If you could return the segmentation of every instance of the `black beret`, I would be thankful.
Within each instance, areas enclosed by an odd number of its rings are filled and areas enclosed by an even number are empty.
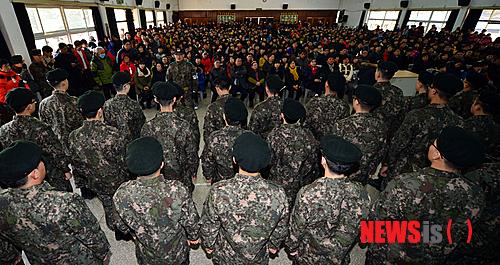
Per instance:
[[[446,126],[441,132],[436,143],[437,148],[441,155],[449,161],[457,165],[469,167],[482,163],[485,157],[485,148],[481,141],[471,133],[461,128],[453,126]]]
[[[176,87],[170,83],[164,82],[157,82],[152,86],[152,90],[153,94],[157,99],[162,100],[170,100],[177,96],[178,95],[178,91]]]
[[[284,87],[285,89],[285,84],[278,76],[274,75],[272,77],[268,78],[266,78],[266,83],[267,87],[271,89],[277,91],[281,91]]]
[[[246,132],[237,137],[233,146],[233,151],[232,153],[235,160],[239,167],[248,172],[252,173],[257,172],[261,169],[266,167],[270,163],[271,157],[271,151],[266,142],[262,138],[262,137],[251,132]]]
[[[179,48],[174,51],[174,55],[180,54],[183,55],[184,53],[182,49]]]
[[[46,80],[52,82],[60,82],[65,80],[68,79],[69,75],[69,74],[66,70],[58,68],[54,70],[52,70],[46,73]]]
[[[375,88],[373,86],[362,84],[363,85],[358,85],[355,92],[355,96],[363,103],[371,106],[380,104],[382,97],[381,93]]]
[[[91,90],[87,91],[83,94],[83,95],[78,98],[78,107],[84,112],[91,112],[99,110],[104,105],[105,101],[105,97],[100,93],[96,91]]]
[[[30,51],[30,55],[32,56],[41,55],[42,53],[43,52],[39,49],[33,49]]]
[[[290,98],[286,98],[283,104],[283,114],[289,118],[293,120],[298,120],[305,116],[306,111],[305,110],[304,106],[298,101],[294,99]]]
[[[227,118],[228,118],[235,121],[242,121],[247,119],[248,112],[245,105],[241,99],[233,97],[229,97],[226,101],[224,105],[224,112]]]
[[[339,163],[344,164],[348,164],[353,163],[359,161],[362,157],[362,151],[355,145],[343,139],[342,137],[329,134],[322,137],[321,141],[322,151],[324,155],[328,160]]]
[[[485,104],[489,107],[497,111],[500,111],[500,95],[488,89],[482,89],[480,92],[478,99],[481,103]]]
[[[378,64],[378,68],[379,68],[393,74],[397,72],[399,69],[397,64],[393,62],[389,61],[383,61]]]
[[[155,172],[160,168],[163,161],[163,148],[159,141],[152,137],[146,136],[135,140],[129,145],[127,149],[125,158],[128,169],[133,173],[141,176],[145,176],[150,175]]]
[[[232,79],[226,76],[220,76],[218,77],[214,80],[215,85],[216,84],[217,84],[222,81],[224,81],[231,85],[232,83]]]
[[[21,55],[15,55],[11,57],[10,60],[11,64],[15,64],[22,63],[23,59]]]
[[[129,73],[119,71],[121,72],[116,72],[111,78],[111,82],[115,85],[122,85],[127,83],[131,81],[131,77]]]
[[[439,73],[434,76],[433,82],[433,86],[439,90],[453,95],[463,90],[463,85],[464,87],[462,80],[456,76],[448,73]]]
[[[178,84],[174,82],[167,82],[172,85],[177,89],[177,93],[176,97],[179,98],[185,94],[185,90]]]
[[[486,76],[474,71],[472,71],[468,73],[467,72],[466,81],[472,84],[475,88],[475,89],[479,89],[487,85],[489,82],[488,78]]]
[[[21,87],[20,87],[12,89],[8,92],[5,98],[6,103],[12,108],[19,108],[31,104],[32,100],[34,96],[33,92],[29,89]]]
[[[422,84],[430,86],[433,82],[434,76],[435,75],[427,71],[423,71],[419,73],[418,78],[418,82],[419,80]]]
[[[37,168],[42,158],[42,149],[36,144],[30,141],[22,140],[18,140],[11,143],[9,147],[0,152],[0,181],[15,181],[24,178],[36,168]]]
[[[331,91],[343,91],[345,88],[346,81],[344,76],[338,71],[334,71],[328,75],[327,82],[329,87]]]

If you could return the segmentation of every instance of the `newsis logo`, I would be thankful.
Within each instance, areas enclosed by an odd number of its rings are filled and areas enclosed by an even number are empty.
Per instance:
[[[429,225],[429,221],[424,221],[421,223],[417,221],[361,221],[361,243],[420,243],[418,242],[427,243],[441,243],[443,239],[443,226],[436,224]],[[452,244],[451,229],[452,219],[450,219],[447,225],[446,232],[449,244]],[[467,243],[469,243],[472,235],[472,228],[471,221],[467,218],[468,228],[468,234]],[[381,237],[386,234],[386,237]]]

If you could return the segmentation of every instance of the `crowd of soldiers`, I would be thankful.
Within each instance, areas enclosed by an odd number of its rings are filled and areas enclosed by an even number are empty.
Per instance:
[[[20,264],[22,249],[32,264],[107,264],[112,259],[109,242],[84,200],[97,196],[102,203],[108,228],[115,233],[115,240],[134,240],[138,264],[189,264],[190,245],[201,244],[215,264],[264,264],[284,246],[296,264],[349,264],[352,247],[359,243],[361,221],[425,221],[443,226],[453,219],[453,241],[437,243],[374,243],[367,245],[366,264],[444,264],[499,263],[500,256],[495,238],[498,233],[498,184],[500,151],[498,115],[500,111],[500,96],[492,90],[486,76],[477,72],[469,72],[464,81],[450,73],[421,71],[415,86],[418,94],[404,99],[402,89],[390,84],[390,80],[399,69],[397,63],[381,60],[374,73],[375,85],[358,85],[349,102],[344,99],[346,80],[344,74],[334,69],[325,79],[322,93],[304,105],[292,98],[283,99],[281,94],[287,85],[279,75],[268,74],[263,81],[267,98],[256,105],[250,116],[243,100],[230,95],[235,84],[233,77],[219,76],[212,85],[219,98],[208,106],[201,133],[191,97],[192,91],[183,83],[158,81],[150,88],[160,112],[147,122],[139,103],[128,96],[132,81],[129,72],[117,72],[110,78],[117,95],[107,100],[102,93],[90,90],[77,98],[67,94],[69,72],[58,68],[47,72],[46,81],[54,91],[39,104],[38,118],[36,96],[30,89],[21,86],[6,92],[5,103],[16,113],[12,120],[0,128],[0,181],[5,188],[0,194],[0,261],[6,264]],[[211,186],[200,217],[192,197],[200,159],[204,177]],[[368,196],[367,187],[380,189],[379,197]],[[72,176],[82,195],[75,194],[70,183]],[[472,224],[472,240],[467,244],[468,222]],[[182,78],[186,81],[195,79],[186,73]],[[183,63],[182,51],[175,51]],[[199,158],[201,140],[205,144]]]

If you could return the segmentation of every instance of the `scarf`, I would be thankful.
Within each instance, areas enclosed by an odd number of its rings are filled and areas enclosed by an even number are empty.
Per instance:
[[[294,76],[294,80],[297,81],[298,81],[299,77],[297,72],[297,68],[296,67],[294,68],[289,67],[289,69],[290,73]]]
[[[146,78],[149,77],[150,73],[149,69],[146,66],[143,71],[139,66],[138,68],[138,72],[137,70],[138,76],[138,77],[142,77]]]
[[[255,73],[255,74],[257,82],[259,81],[258,70],[257,68],[255,71],[254,69]]]
[[[313,76],[315,76],[317,70],[317,66],[313,66],[315,67],[311,66]]]

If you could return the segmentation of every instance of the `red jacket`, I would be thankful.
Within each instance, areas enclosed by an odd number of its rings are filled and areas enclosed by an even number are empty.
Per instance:
[[[20,82],[22,82],[19,76],[13,71],[9,73],[7,73],[0,71],[0,102],[5,103],[5,98],[7,93],[11,90],[18,87]],[[24,85],[28,88],[29,88],[26,84]]]
[[[122,62],[121,66],[120,64],[120,71],[123,72],[128,72],[130,74],[131,78],[131,84],[135,84],[134,78],[136,70],[136,66],[132,63],[130,62],[129,64],[131,65],[127,65],[125,62]]]
[[[81,58],[79,53],[77,52],[76,47],[74,53],[74,54],[79,61],[82,68],[82,69],[86,70],[85,69],[83,61],[85,61],[87,65],[87,70],[90,70],[90,63],[86,57],[85,52],[83,49],[80,50],[83,56],[83,58]]]
[[[208,74],[211,69],[212,69],[213,65],[212,61],[207,57],[208,58],[203,58],[201,59],[201,63],[204,67],[204,73],[207,74]]]

